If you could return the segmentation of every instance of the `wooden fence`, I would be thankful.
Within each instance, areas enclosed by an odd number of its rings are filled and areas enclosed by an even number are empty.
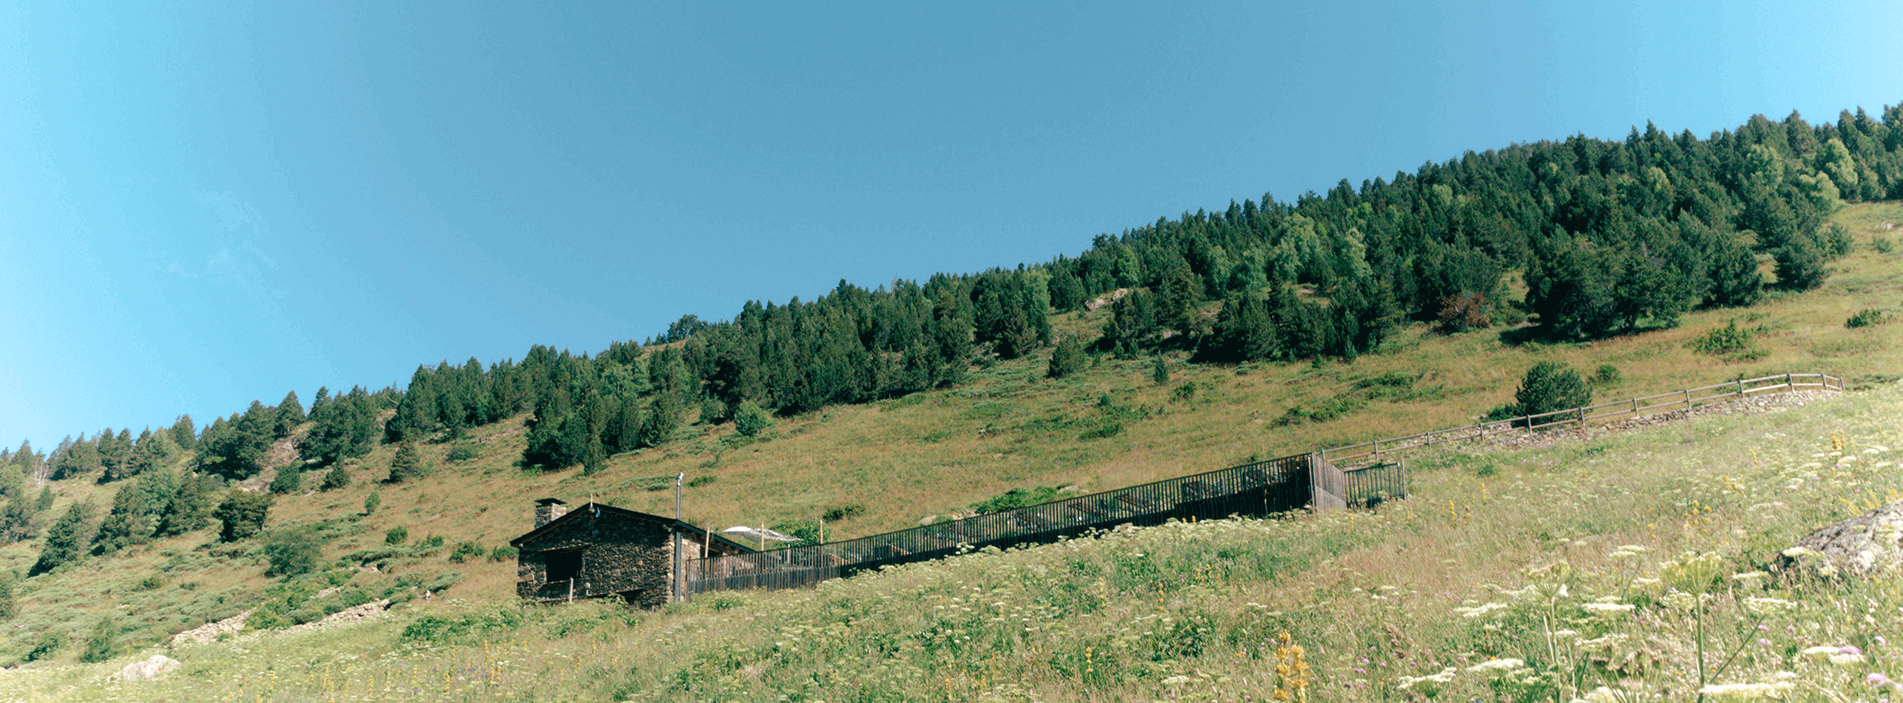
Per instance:
[[[880,567],[942,558],[974,549],[1044,543],[1128,524],[1151,527],[1172,520],[1219,519],[1239,515],[1260,516],[1297,510],[1367,506],[1406,495],[1406,470],[1398,464],[1385,464],[1343,472],[1315,452],[1269,460],[1020,508],[844,541],[687,561],[684,571],[687,594],[719,590],[798,588]]]
[[[1819,373],[1809,374],[1786,374],[1747,379],[1600,404],[1504,419],[1327,449],[1320,452],[1328,461],[1343,464],[1375,459],[1383,453],[1453,441],[1476,440],[1516,429],[1536,429],[1583,425],[1588,422],[1623,417],[1636,417],[1659,412],[1688,411],[1702,405],[1741,399],[1767,393],[1814,389],[1844,391],[1843,379]]]
[[[838,542],[686,561],[683,573],[687,595],[720,590],[796,588],[885,566],[936,559],[988,546],[1005,547],[1050,542],[1124,524],[1155,525],[1171,520],[1216,519],[1237,515],[1260,516],[1302,509],[1367,507],[1409,495],[1405,463],[1378,461],[1381,453],[1453,441],[1480,439],[1519,428],[1541,429],[1665,411],[1675,411],[1767,393],[1807,389],[1844,390],[1842,379],[1822,374],[1787,373],[1496,421],[1338,447],[952,521]],[[1358,461],[1366,465],[1343,469],[1338,466]]]

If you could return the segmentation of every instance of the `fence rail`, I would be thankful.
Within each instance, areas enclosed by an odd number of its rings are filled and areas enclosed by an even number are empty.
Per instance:
[[[1820,373],[1798,374],[1783,374],[1734,381],[1589,406],[1521,416],[1512,418],[1432,431],[1321,450],[1320,454],[1329,461],[1343,464],[1378,458],[1383,453],[1454,441],[1475,440],[1516,429],[1541,429],[1569,425],[1578,426],[1591,421],[1622,417],[1638,417],[1652,413],[1695,409],[1699,406],[1740,399],[1771,392],[1787,392],[1810,389],[1844,391],[1843,379]]]
[[[884,566],[935,559],[989,546],[1004,547],[1050,542],[1124,524],[1150,526],[1171,520],[1218,519],[1236,515],[1258,516],[1303,509],[1372,505],[1406,495],[1406,472],[1397,463],[1343,472],[1315,453],[1269,460],[979,516],[838,542],[687,561],[684,572],[687,594],[723,590],[795,588]]]

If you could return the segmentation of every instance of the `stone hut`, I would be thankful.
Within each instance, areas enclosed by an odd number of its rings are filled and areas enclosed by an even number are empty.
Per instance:
[[[675,582],[674,550],[677,536],[683,561],[701,558],[704,550],[718,557],[755,551],[739,543],[678,520],[591,502],[569,512],[562,501],[550,498],[536,501],[534,529],[509,543],[518,549],[518,596],[528,600],[552,603],[620,594],[633,607],[654,608],[679,598]]]

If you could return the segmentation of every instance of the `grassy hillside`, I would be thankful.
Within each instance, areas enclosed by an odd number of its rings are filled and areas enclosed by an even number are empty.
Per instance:
[[[1621,372],[1596,390],[1603,400],[1783,371],[1826,371],[1883,390],[1903,365],[1902,324],[1846,328],[1846,319],[1868,308],[1903,314],[1903,256],[1872,245],[1903,217],[1903,205],[1887,203],[1849,207],[1837,216],[1860,242],[1819,291],[1776,297],[1751,309],[1694,312],[1676,329],[1576,345],[1517,343],[1514,329],[1446,336],[1417,325],[1353,363],[1196,366],[1171,358],[1169,382],[1153,381],[1151,361],[1098,357],[1083,374],[1057,381],[1043,378],[1046,356],[992,364],[955,388],[780,420],[757,438],[740,437],[731,426],[698,426],[669,446],[616,456],[604,472],[525,474],[513,465],[525,442],[519,420],[481,427],[462,440],[424,445],[435,474],[411,484],[377,485],[394,452],[383,446],[354,465],[351,488],[279,498],[269,528],[314,530],[337,569],[290,585],[266,575],[262,539],[224,546],[202,531],[17,583],[17,614],[0,645],[0,655],[19,660],[51,641],[39,658],[70,664],[103,619],[120,645],[133,648],[274,598],[289,621],[306,619],[363,598],[408,599],[428,587],[451,598],[401,612],[513,613],[513,560],[486,557],[528,527],[530,501],[546,495],[662,513],[672,510],[671,476],[688,475],[687,519],[716,527],[807,521],[829,510],[862,505],[856,517],[829,524],[829,536],[846,537],[906,527],[1017,487],[1065,486],[1097,490],[1328,446],[1464,423],[1509,399],[1521,371],[1539,360],[1560,361],[1588,372],[1609,363]],[[1417,464],[1466,466],[1419,476],[1420,499],[1385,515],[1169,528],[1018,555],[974,555],[963,564],[1002,560],[1023,569],[1070,569],[1063,550],[1087,550],[1097,566],[1051,582],[1096,609],[1154,607],[1145,590],[1204,568],[1212,589],[1288,614],[1346,596],[1313,565],[1405,553],[1408,564],[1389,586],[1463,572],[1418,556],[1438,550],[1497,584],[1561,536],[1627,534],[1632,524],[1540,514],[1475,533],[1461,511],[1475,504],[1472,470],[1502,470],[1487,500],[1579,500],[1582,512],[1611,487],[1567,497],[1587,475],[1631,473],[1618,495],[1661,510],[1677,485],[1644,485],[1657,455],[1688,463],[1717,445],[1672,446],[1663,433],[1716,431],[1673,429],[1585,449],[1562,448],[1512,455],[1422,457]],[[610,616],[591,607],[521,613],[529,624],[463,637],[426,655],[460,663],[481,652],[556,675],[548,658],[511,659],[510,651],[539,651],[550,628],[625,641],[653,642],[704,627],[722,627],[724,647],[757,647],[770,624],[747,613],[786,624],[833,608],[832,589],[872,589],[915,608],[943,578],[1004,589],[1014,578],[982,575],[979,566],[927,565],[892,577],[773,597],[720,596],[666,615]],[[1073,695],[1078,680],[1112,698],[1151,695],[1145,684],[1195,672],[1122,662],[1111,678],[1026,670],[1057,651],[1015,636],[984,654],[912,661],[932,678],[946,678],[948,700],[1003,680],[1032,683],[1041,696]],[[656,686],[669,667],[709,652],[699,642],[688,649],[653,643],[644,655],[619,646],[566,675],[575,685]],[[1723,451],[1761,444],[1761,472],[1800,449],[1750,433],[1758,418],[1714,422],[1733,436]],[[726,660],[761,693],[788,685],[806,669],[754,668],[756,650],[735,650]],[[1693,339],[1733,322],[1754,334],[1747,353],[1716,356],[1692,350]],[[927,641],[911,629],[925,613],[863,611],[898,632],[888,656]],[[212,649],[190,665],[232,676],[257,662],[239,646]],[[358,657],[396,652],[397,624],[352,629]],[[108,506],[118,486],[66,481],[51,516],[78,499]],[[38,553],[38,540],[0,547],[0,568],[22,575]],[[1122,581],[1117,553],[1176,554],[1149,560],[1156,574]],[[1095,334],[1107,312],[1053,317],[1058,334]],[[82,680],[97,667],[44,668],[4,680]],[[1264,638],[1286,627],[1320,657],[1324,640],[1287,618],[1262,624]],[[1809,453],[1836,428],[1816,424],[1809,435],[1778,428]],[[1038,590],[1007,606],[1055,608],[1062,597]],[[1232,628],[1243,613],[1206,605],[1212,628]],[[1504,534],[1546,534],[1538,548],[1499,543]],[[1793,414],[1828,418],[1865,400]],[[1409,635],[1415,642],[1440,643],[1444,633],[1432,629]],[[401,527],[410,535],[402,545],[385,545],[386,531]],[[1341,414],[1327,421],[1286,421],[1331,409]],[[449,562],[462,542],[483,555]],[[449,461],[450,451],[473,446],[474,459]],[[382,504],[364,516],[365,499],[374,491]],[[1229,651],[1205,646],[1189,662]],[[311,600],[304,595],[334,585],[341,591]],[[1460,520],[1441,524],[1449,498]],[[1655,545],[1675,554],[1683,535]],[[1880,442],[1874,425],[1858,441]],[[258,692],[250,678],[232,691]],[[316,649],[334,638],[305,636]],[[1080,670],[1096,671],[1099,649]],[[1126,642],[1135,652],[1164,645]],[[1503,519],[1482,508],[1475,521]]]
[[[101,664],[31,668],[0,674],[0,694],[19,700],[687,700],[906,701],[1269,700],[1280,690],[1324,701],[1491,697],[1564,700],[1605,688],[1688,701],[1698,688],[1701,649],[1707,684],[1755,685],[1806,700],[1873,700],[1870,673],[1897,674],[1903,581],[1822,582],[1764,574],[1767,559],[1814,527],[1903,495],[1895,454],[1903,444],[1903,386],[1890,384],[1840,398],[1762,414],[1718,416],[1533,450],[1443,446],[1413,457],[1416,497],[1379,510],[1275,520],[1229,520],[1120,531],[1028,550],[987,551],[793,592],[714,595],[656,612],[630,612],[602,604],[530,608],[459,587],[461,597],[411,603],[384,620],[321,633],[272,633],[168,650],[186,666],[167,680],[134,688],[101,683],[132,656]],[[1804,654],[1825,647],[1860,647],[1862,658]]]

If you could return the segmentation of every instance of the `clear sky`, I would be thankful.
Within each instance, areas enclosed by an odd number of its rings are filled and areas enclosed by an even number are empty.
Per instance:
[[[813,299],[844,279],[863,285],[1042,260],[1083,250],[1092,236],[1272,192],[1281,200],[1507,144],[1579,134],[1620,139],[1636,124],[1706,135],[1759,113],[1833,122],[1839,110],[1903,103],[1903,3],[1659,2],[802,3],[170,2],[0,2],[0,443],[48,448],[65,435],[169,424],[182,412],[203,423],[295,389],[307,405],[317,388],[404,384],[419,363],[521,358],[532,343],[594,353],[613,340],[649,338],[685,313],[725,320],[747,300]]]

